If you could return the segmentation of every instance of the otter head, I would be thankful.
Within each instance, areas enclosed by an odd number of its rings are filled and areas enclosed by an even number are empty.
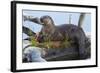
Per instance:
[[[51,17],[46,15],[47,16],[42,16],[40,19],[40,20],[42,24],[42,25],[47,26],[54,26],[54,22]]]

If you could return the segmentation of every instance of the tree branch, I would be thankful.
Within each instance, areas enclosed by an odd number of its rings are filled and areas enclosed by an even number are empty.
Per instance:
[[[27,34],[29,36],[35,36],[36,33],[32,31],[32,30],[28,28],[23,26],[22,29],[23,29],[23,33]]]

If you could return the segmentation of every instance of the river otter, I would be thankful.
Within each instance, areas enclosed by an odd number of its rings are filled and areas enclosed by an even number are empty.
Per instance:
[[[42,26],[43,24],[42,30],[40,32],[40,36],[41,34],[43,38],[38,40],[41,40],[42,42],[46,40],[44,39],[49,39],[51,41],[62,41],[66,39],[66,37],[69,41],[70,40],[74,41],[75,46],[76,45],[75,49],[77,46],[79,53],[80,60],[81,59],[85,59],[89,56],[87,56],[88,54],[87,53],[87,49],[85,45],[86,45],[86,36],[82,28],[73,24],[63,24],[59,26],[56,26],[53,20],[50,16],[46,15],[47,16],[42,16],[41,18],[37,20],[37,17],[36,19],[34,18],[30,20],[30,21],[41,24]]]

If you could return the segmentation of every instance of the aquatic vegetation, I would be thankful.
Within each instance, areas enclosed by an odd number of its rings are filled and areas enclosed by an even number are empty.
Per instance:
[[[70,41],[67,39],[66,39],[63,41],[51,41],[48,39],[47,41],[40,43],[36,40],[36,38],[31,36],[31,40],[32,46],[35,46],[43,48],[50,48],[48,49],[53,48],[51,49],[56,48],[62,49],[65,48],[69,48],[71,45],[72,41]]]

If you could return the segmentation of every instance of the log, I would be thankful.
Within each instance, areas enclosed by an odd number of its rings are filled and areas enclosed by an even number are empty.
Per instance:
[[[23,33],[27,34],[29,36],[35,36],[36,33],[32,31],[32,30],[28,28],[23,26],[22,29],[23,29]]]

